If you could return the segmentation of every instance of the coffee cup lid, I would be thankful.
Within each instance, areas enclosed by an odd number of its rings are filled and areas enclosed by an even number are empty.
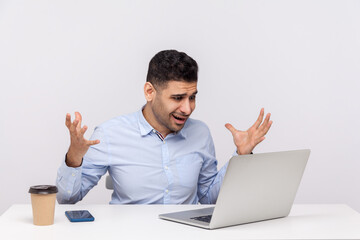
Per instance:
[[[57,187],[53,185],[37,185],[35,186],[31,186],[29,190],[29,193],[36,194],[48,194],[57,193],[58,191]]]

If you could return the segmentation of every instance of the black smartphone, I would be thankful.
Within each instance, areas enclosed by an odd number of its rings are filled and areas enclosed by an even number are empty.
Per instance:
[[[65,214],[67,218],[68,218],[70,222],[85,222],[94,221],[94,217],[92,216],[88,210],[77,210],[75,211],[65,211]]]

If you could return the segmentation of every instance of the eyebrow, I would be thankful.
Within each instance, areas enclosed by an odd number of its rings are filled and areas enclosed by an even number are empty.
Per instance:
[[[184,97],[188,95],[185,93],[181,94],[174,94],[170,96],[172,97]],[[198,92],[199,91],[195,91],[195,92],[190,95],[196,95]]]

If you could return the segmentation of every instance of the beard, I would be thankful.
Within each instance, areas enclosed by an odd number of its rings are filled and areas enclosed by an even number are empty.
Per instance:
[[[158,123],[172,132],[177,132],[181,130],[184,126],[186,121],[189,116],[184,116],[183,114],[174,112],[169,112],[165,109],[164,105],[160,102],[154,102],[154,104],[152,107],[152,111],[155,118]],[[175,119],[174,115],[177,116],[184,117],[185,121],[181,124],[176,123],[174,119]]]

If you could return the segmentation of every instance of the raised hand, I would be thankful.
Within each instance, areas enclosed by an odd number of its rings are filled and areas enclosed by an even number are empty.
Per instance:
[[[71,120],[71,116],[68,112],[66,115],[66,119],[65,124],[69,131],[71,140],[70,146],[67,155],[66,165],[73,167],[77,167],[81,165],[83,156],[85,155],[91,145],[94,145],[100,143],[100,140],[88,140],[84,138],[84,135],[88,127],[85,125],[81,128],[82,117],[80,113],[79,112],[75,112],[75,119],[72,123]]]
[[[232,133],[234,142],[237,148],[237,153],[240,155],[246,154],[250,154],[257,145],[265,139],[265,136],[269,130],[273,122],[269,120],[271,115],[269,112],[266,116],[263,122],[264,114],[264,108],[262,108],[260,112],[259,116],[255,123],[246,131],[241,131],[236,129],[229,123],[225,124],[225,127]]]

